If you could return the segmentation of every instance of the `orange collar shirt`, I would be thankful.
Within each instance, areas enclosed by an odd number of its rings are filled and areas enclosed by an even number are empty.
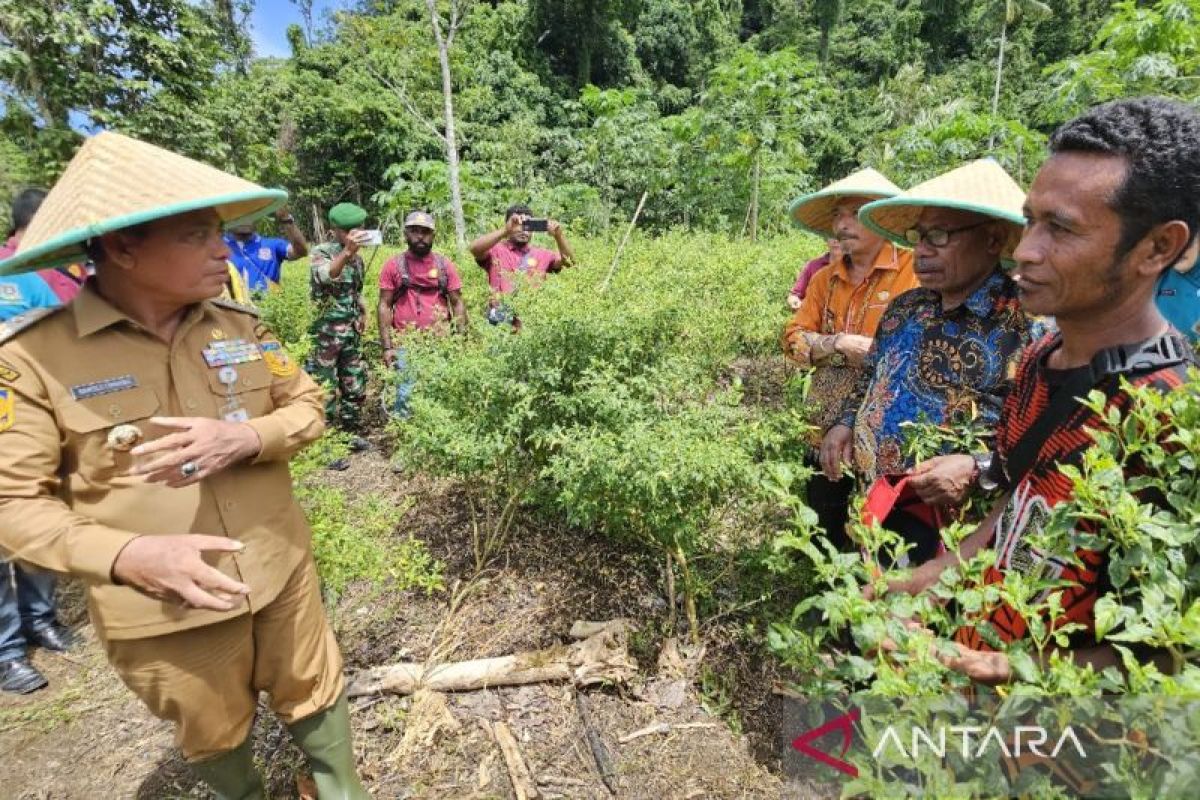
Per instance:
[[[837,334],[854,334],[873,338],[883,313],[895,297],[919,285],[913,267],[913,252],[886,242],[878,254],[870,272],[861,282],[853,284],[845,263],[834,263],[820,270],[813,278],[803,302],[785,328],[784,349],[789,357],[804,366],[841,366],[840,359],[833,346]]]

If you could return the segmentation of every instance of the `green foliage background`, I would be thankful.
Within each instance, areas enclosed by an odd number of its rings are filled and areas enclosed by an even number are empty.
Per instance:
[[[1091,102],[1145,91],[1198,99],[1200,0],[1113,3],[1100,0],[840,0],[457,0],[465,15],[450,55],[468,228],[485,229],[511,201],[529,200],[579,231],[600,232],[630,216],[643,190],[650,193],[642,223],[653,230],[681,227],[734,234],[783,230],[786,201],[862,164],[874,165],[904,185],[974,157],[991,154],[1026,182],[1039,163],[1045,134]],[[49,184],[86,130],[120,129],[290,191],[302,219],[344,199],[359,201],[387,221],[416,205],[447,213],[450,196],[442,142],[442,100],[437,58],[425,5],[418,0],[367,0],[288,32],[293,54],[285,59],[254,59],[245,24],[254,0],[54,0],[48,3],[0,0],[0,196],[30,182]],[[996,114],[990,104],[1002,28],[1007,46]]]

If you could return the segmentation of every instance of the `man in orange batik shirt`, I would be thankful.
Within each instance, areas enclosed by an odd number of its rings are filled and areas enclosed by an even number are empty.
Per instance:
[[[814,368],[809,395],[809,419],[815,427],[810,464],[816,471],[809,483],[807,502],[816,513],[829,541],[840,550],[847,550],[851,543],[846,534],[847,509],[855,481],[846,474],[833,481],[821,473],[817,454],[822,434],[833,424],[842,401],[854,388],[883,312],[897,295],[917,286],[911,251],[900,249],[863,226],[856,214],[864,204],[898,194],[901,190],[876,170],[863,169],[814,193],[798,198],[789,209],[795,225],[828,239],[837,239],[843,253],[842,258],[816,273],[798,310],[785,328],[783,347],[789,358],[804,366]]]

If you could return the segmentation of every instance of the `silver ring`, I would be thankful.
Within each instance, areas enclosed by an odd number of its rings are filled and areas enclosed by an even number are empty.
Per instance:
[[[182,464],[180,468],[180,472],[183,477],[189,478],[196,474],[199,470],[198,465],[193,461],[189,461]]]

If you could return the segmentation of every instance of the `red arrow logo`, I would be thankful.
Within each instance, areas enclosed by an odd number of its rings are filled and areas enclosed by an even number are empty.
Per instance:
[[[851,744],[854,724],[860,720],[860,710],[855,708],[797,737],[791,744],[794,749],[852,777],[858,777],[858,768],[843,759]],[[839,730],[843,733],[842,748],[838,758],[812,746],[810,742],[821,738],[830,732]]]

